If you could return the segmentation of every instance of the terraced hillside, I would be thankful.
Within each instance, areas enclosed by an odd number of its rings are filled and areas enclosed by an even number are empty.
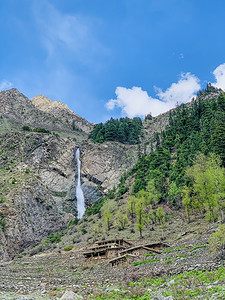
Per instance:
[[[210,256],[207,242],[209,233],[205,232],[201,234],[182,235],[178,241],[170,244],[170,248],[166,248],[161,254],[154,255],[150,254],[143,257],[137,257],[135,262],[123,265],[119,267],[113,267],[105,260],[94,261],[91,263],[85,261],[82,253],[84,249],[74,246],[71,251],[57,251],[31,256],[19,256],[11,262],[2,264],[0,270],[1,290],[0,295],[0,299],[59,299],[66,291],[70,290],[80,295],[85,299],[129,299],[133,297],[140,297],[134,299],[193,299],[197,298],[206,299],[224,299],[225,293],[225,263],[219,258],[214,256]]]

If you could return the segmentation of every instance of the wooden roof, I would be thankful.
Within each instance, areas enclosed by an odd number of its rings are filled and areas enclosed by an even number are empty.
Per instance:
[[[112,259],[108,261],[110,262],[108,263],[111,263],[115,261],[121,260],[121,259],[126,257],[137,258],[137,256],[130,254],[126,254]]]
[[[95,250],[105,248],[109,249],[107,248],[112,248],[121,247],[119,244],[115,243],[110,243],[112,244],[99,245],[97,244],[90,247],[88,249],[92,250],[97,249]]]
[[[134,250],[142,248],[150,252],[154,252],[155,253],[160,254],[161,252],[151,248],[147,247],[144,245],[140,245],[130,248],[128,248],[120,252],[122,253],[131,252],[129,251],[134,251]]]
[[[123,239],[114,238],[116,239],[107,240],[103,240],[95,242],[96,244],[109,243],[113,243],[114,242],[115,243],[119,241],[122,241],[130,245],[133,245],[131,242]]]
[[[162,242],[156,242],[154,243],[148,244],[144,244],[144,246],[150,248],[159,246],[166,247],[170,247],[170,245],[166,243]]]
[[[116,250],[125,249],[125,247],[118,245],[118,247],[114,247],[110,248],[110,247],[99,249],[87,251],[83,252],[84,255],[94,253],[98,253],[106,251]]]

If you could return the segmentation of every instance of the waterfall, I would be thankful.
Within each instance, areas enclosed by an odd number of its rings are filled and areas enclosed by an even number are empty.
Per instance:
[[[78,147],[76,151],[76,155],[78,170],[78,176],[76,189],[77,207],[78,215],[78,219],[82,218],[83,214],[84,216],[85,208],[85,204],[83,192],[81,188],[80,173],[81,162],[80,161],[80,151]]]

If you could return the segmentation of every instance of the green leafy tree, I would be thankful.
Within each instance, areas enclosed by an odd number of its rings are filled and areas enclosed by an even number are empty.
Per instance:
[[[131,216],[132,220],[135,217],[136,213],[136,208],[137,198],[135,196],[131,195],[128,200],[127,205],[127,214]]]
[[[192,178],[193,184],[193,190],[196,195],[196,201],[198,201],[198,206],[204,208],[207,212],[206,216],[209,221],[214,221],[217,215],[217,211],[220,210],[220,218],[224,221],[224,212],[225,186],[225,181],[224,170],[221,166],[221,161],[219,157],[214,154],[211,154],[207,156],[203,154],[199,154],[196,158],[192,167],[187,170],[187,175]]]
[[[115,201],[109,200],[107,201],[103,204],[103,205],[101,209],[102,214],[104,223],[106,227],[107,231],[109,231],[111,227],[112,223],[113,216],[113,212],[115,209],[116,205]]]
[[[126,226],[128,223],[128,219],[127,215],[123,212],[122,213],[122,209],[119,209],[116,215],[115,225],[118,226],[119,230],[124,230]]]
[[[199,154],[196,158],[192,167],[188,169],[187,174],[192,178],[194,191],[196,194],[198,198],[200,206],[204,207],[206,209],[207,213],[206,217],[210,221],[214,221],[215,219],[215,210],[217,202],[214,195],[215,189],[214,184],[212,179],[212,175],[209,170],[208,160],[204,154]]]
[[[153,230],[153,224],[157,223],[156,222],[156,212],[152,209],[152,205],[149,205],[148,208],[148,212],[145,216],[145,217],[144,221],[147,226],[148,226],[150,231]]]
[[[147,185],[146,189],[148,193],[148,203],[150,204],[154,204],[159,202],[161,194],[158,191],[155,186],[155,182],[154,179],[152,179],[147,182]]]
[[[161,224],[165,223],[165,212],[164,212],[162,207],[160,205],[157,209],[156,214],[156,220],[158,220],[159,224]]]
[[[101,231],[100,226],[96,224],[96,225],[93,226],[92,229],[94,239],[96,240],[99,235],[100,235]]]
[[[162,239],[164,239],[164,235],[165,223],[166,219],[165,218],[165,213],[160,205],[157,209],[156,214],[156,219],[158,220],[159,224],[163,225],[162,226]]]
[[[193,200],[191,196],[192,190],[190,187],[184,186],[183,190],[182,191],[183,196],[182,201],[183,205],[185,209],[186,215],[188,219],[188,224],[190,221],[190,215],[192,211],[193,207]]]
[[[169,203],[172,206],[178,206],[181,198],[181,191],[179,187],[178,188],[175,181],[170,184],[169,189],[168,195]]]
[[[209,240],[209,244],[210,250],[212,253],[216,253],[221,252],[221,256],[224,256],[225,252],[225,224],[221,224],[223,225],[219,225],[218,230],[210,236]]]
[[[145,209],[144,211],[145,205],[145,201],[146,201],[144,197],[140,197],[142,198],[139,198],[136,206],[136,211],[137,221],[136,226],[140,234],[140,238],[143,238],[143,235],[142,235],[144,227],[145,213]]]

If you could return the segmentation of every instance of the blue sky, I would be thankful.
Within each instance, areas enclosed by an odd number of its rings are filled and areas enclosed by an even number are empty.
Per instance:
[[[199,89],[205,87],[207,82],[211,82],[218,87],[225,89],[225,1],[221,0],[210,1],[204,0],[56,0],[8,0],[0,2],[0,31],[1,36],[0,57],[1,61],[0,76],[0,90],[15,87],[29,98],[42,94],[54,100],[59,100],[67,104],[73,111],[91,122],[103,122],[111,117],[130,116],[143,116],[150,112],[154,115],[161,113],[175,106],[177,102],[188,102]]]

